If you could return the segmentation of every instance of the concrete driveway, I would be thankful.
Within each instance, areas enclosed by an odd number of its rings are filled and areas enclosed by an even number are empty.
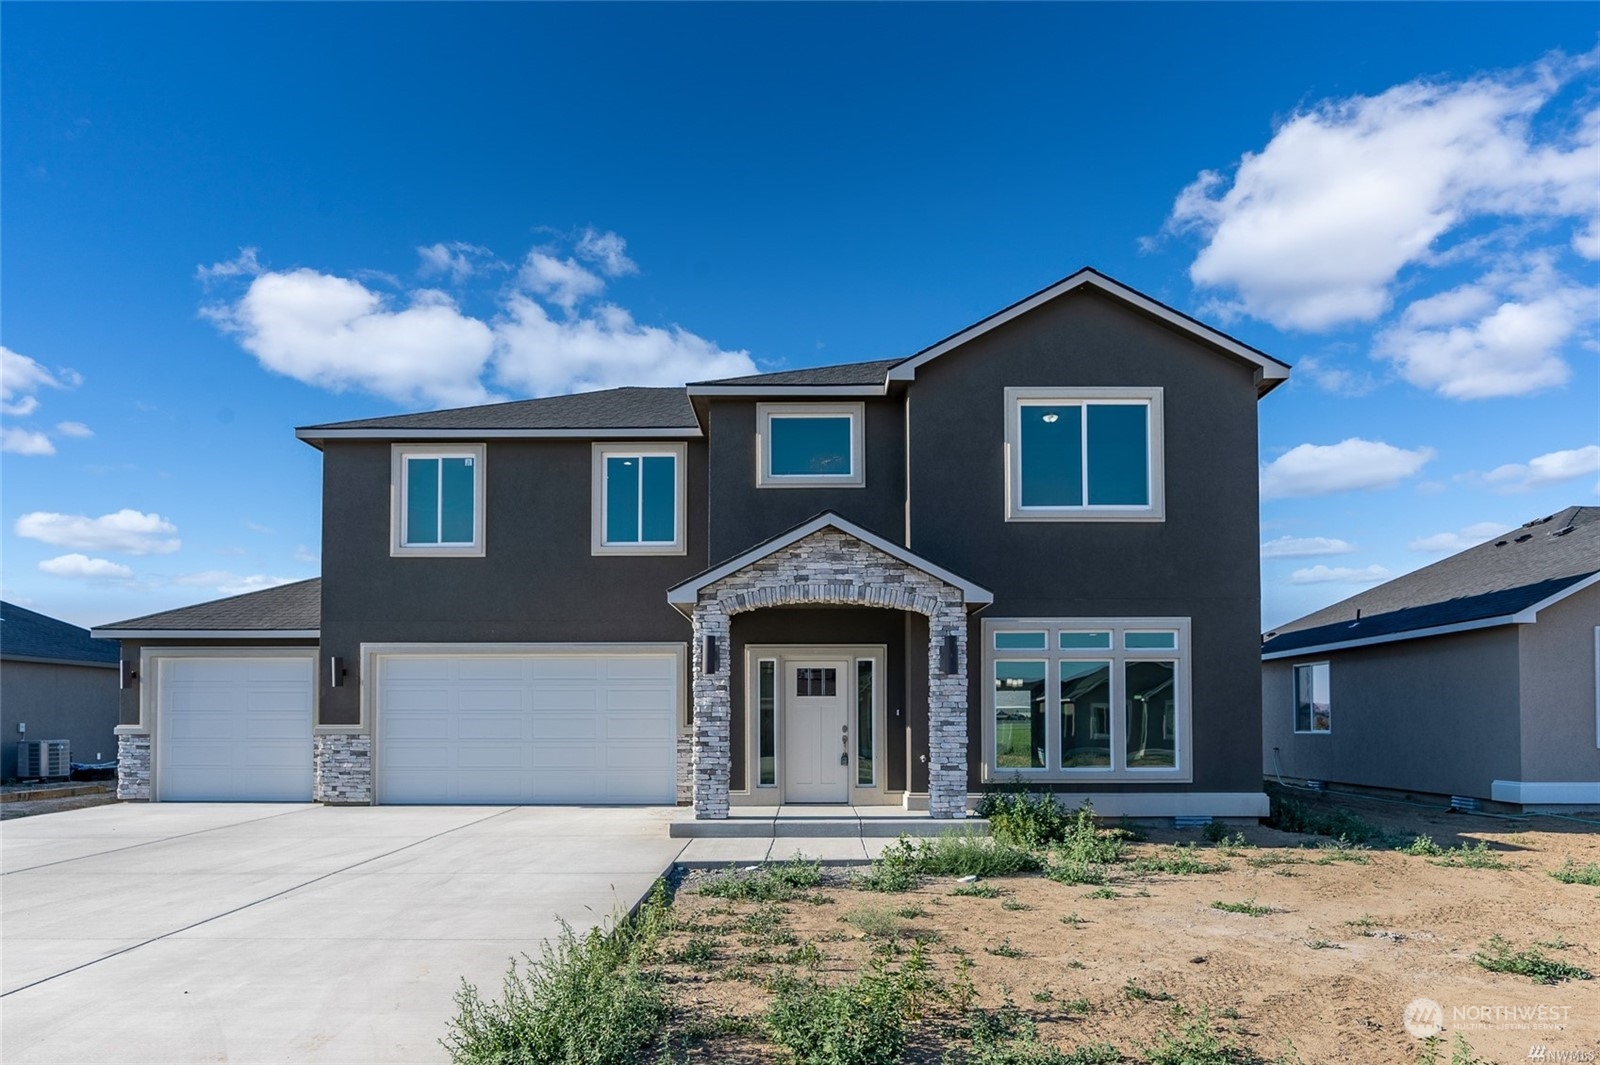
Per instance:
[[[637,902],[680,852],[684,842],[667,837],[671,808],[365,807],[131,803],[8,821],[0,832],[0,1054],[4,1062],[425,1062],[446,1058],[440,1045],[462,977],[496,996],[509,958],[555,936],[559,917],[582,929]]]

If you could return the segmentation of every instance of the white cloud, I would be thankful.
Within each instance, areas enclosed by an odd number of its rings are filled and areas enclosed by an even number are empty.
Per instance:
[[[34,393],[43,388],[73,388],[82,383],[82,376],[73,370],[62,368],[53,373],[35,360],[0,345],[0,414],[16,417],[28,416],[38,409],[39,401]]]
[[[0,451],[21,455],[36,456],[47,456],[56,454],[54,445],[44,433],[20,428],[7,428],[0,432]]]
[[[354,387],[406,404],[467,405],[490,399],[479,378],[493,347],[493,333],[484,322],[463,315],[448,295],[429,289],[411,293],[409,304],[398,308],[357,281],[304,269],[259,274],[236,304],[209,307],[205,314],[229,333],[267,369],[338,393]]]
[[[309,548],[305,545],[299,545],[292,553],[293,560],[304,563],[318,563],[320,559],[317,553]]]
[[[203,265],[196,268],[196,276],[198,280],[208,283],[215,280],[245,276],[254,277],[260,275],[264,270],[259,261],[259,249],[252,247],[242,247],[234,259],[215,263],[208,267]]]
[[[1478,522],[1455,532],[1442,532],[1411,540],[1408,545],[1409,550],[1430,553],[1455,553],[1474,546],[1511,529],[1510,525],[1494,522]]]
[[[1381,565],[1374,564],[1364,568],[1342,567],[1330,567],[1320,564],[1312,567],[1295,570],[1289,577],[1289,583],[1296,584],[1337,583],[1360,584],[1377,583],[1389,579],[1392,575],[1390,571]]]
[[[1600,473],[1600,445],[1589,445],[1579,448],[1553,452],[1530,459],[1527,463],[1504,464],[1484,475],[1483,480],[1503,492],[1515,492],[1541,487]],[[1595,489],[1600,492],[1600,483]]]
[[[248,530],[264,535],[274,535],[276,530],[270,527],[247,519],[243,524]]]
[[[93,431],[85,423],[74,421],[66,421],[56,424],[56,432],[63,436],[77,438],[86,438],[94,436]]]
[[[283,585],[300,579],[259,574],[251,575],[240,575],[220,569],[176,576],[170,582],[175,585],[207,588],[224,595],[235,595]]]
[[[1197,286],[1231,291],[1231,308],[1286,328],[1320,330],[1344,323],[1374,321],[1388,309],[1400,271],[1438,254],[1438,241],[1472,221],[1509,219],[1566,222],[1571,230],[1570,247],[1586,258],[1600,257],[1600,112],[1591,93],[1578,93],[1573,113],[1542,124],[1535,121],[1566,84],[1593,77],[1600,51],[1572,60],[1557,53],[1530,67],[1458,81],[1416,80],[1378,94],[1319,102],[1282,123],[1263,150],[1244,154],[1230,178],[1207,170],[1178,196],[1169,220],[1170,229],[1198,231],[1206,241],[1189,272]]]
[[[575,249],[577,256],[594,265],[605,275],[613,278],[638,273],[638,266],[626,253],[626,241],[619,235],[611,231],[600,232],[588,227],[580,236]]]
[[[99,551],[111,551],[133,555],[166,554],[178,550],[181,545],[176,526],[156,513],[145,514],[132,509],[124,509],[98,518],[47,512],[30,512],[18,518],[13,529],[17,535],[56,546]]]
[[[89,557],[79,553],[71,553],[39,562],[37,568],[44,573],[59,577],[94,581],[117,580],[131,580],[135,574],[129,567],[103,559]]]
[[[1261,544],[1261,558],[1283,558],[1310,557],[1350,553],[1356,550],[1355,546],[1341,539],[1321,537],[1297,537],[1286,535]]]
[[[421,246],[416,249],[421,261],[419,272],[422,276],[447,276],[454,284],[461,284],[473,276],[488,270],[503,269],[504,265],[495,260],[490,249],[464,242],[458,241]]]
[[[355,387],[405,404],[464,405],[495,399],[483,382],[485,375],[526,395],[542,396],[625,385],[679,385],[688,381],[756,372],[746,351],[729,351],[676,325],[639,324],[625,308],[599,300],[607,281],[571,257],[547,248],[531,250],[513,282],[496,295],[501,313],[487,321],[465,314],[451,297],[434,290],[413,291],[399,307],[355,280],[306,269],[259,273],[237,300],[205,307],[203,313],[240,342],[265,368],[335,392]],[[637,271],[619,235],[585,230],[573,251],[609,277]],[[418,249],[425,262],[447,270],[465,245],[436,245],[441,251]]]
[[[1305,356],[1294,367],[1295,379],[1308,379],[1320,389],[1332,394],[1353,397],[1360,397],[1369,394],[1378,387],[1378,381],[1370,372],[1353,370],[1334,364],[1315,356]]]
[[[1390,488],[1419,471],[1436,454],[1432,448],[1402,449],[1382,442],[1351,438],[1334,445],[1301,444],[1260,468],[1261,497],[1268,499],[1325,495],[1349,490]]]

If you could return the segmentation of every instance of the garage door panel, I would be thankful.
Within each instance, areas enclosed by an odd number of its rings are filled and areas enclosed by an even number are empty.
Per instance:
[[[669,803],[675,800],[675,765],[680,676],[679,657],[659,654],[530,654],[382,657],[377,670],[378,797],[380,802],[585,803]]]
[[[314,665],[309,655],[287,655],[276,657],[163,657],[159,663],[157,693],[157,799],[169,800],[242,801],[307,801],[311,800]]]

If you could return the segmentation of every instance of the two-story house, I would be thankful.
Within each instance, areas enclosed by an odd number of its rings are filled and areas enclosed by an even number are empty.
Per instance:
[[[1101,811],[1139,816],[1261,816],[1257,400],[1289,376],[1285,364],[1089,269],[1082,271],[908,357],[658,388],[630,388],[299,428],[297,437],[324,453],[322,578],[103,627],[124,646],[120,795],[131,798],[413,803],[692,803],[697,818],[720,818],[734,805],[893,804],[959,818],[975,788],[1011,780],[1094,800]]]

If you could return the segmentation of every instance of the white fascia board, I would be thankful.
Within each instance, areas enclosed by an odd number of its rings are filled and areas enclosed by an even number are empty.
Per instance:
[[[121,640],[134,639],[221,639],[244,640],[294,639],[320,639],[320,629],[272,630],[193,629],[124,629],[105,628],[91,630],[92,638]]]
[[[1495,780],[1491,782],[1491,797],[1493,801],[1525,805],[1566,805],[1600,807],[1600,781],[1541,782]]]
[[[820,516],[776,539],[763,544],[723,564],[668,591],[668,603],[680,607],[696,604],[701,589],[824,528],[834,528],[851,536],[914,568],[935,577],[960,590],[967,605],[987,605],[993,602],[993,593],[945,570],[831,512]]]
[[[1085,269],[929,347],[890,369],[888,376],[889,381],[913,381],[918,367],[1063,294],[1086,285],[1100,289],[1181,330],[1258,367],[1258,389],[1263,392],[1289,377],[1290,367],[1238,341],[1093,271]]]
[[[1263,654],[1261,660],[1266,661],[1319,654],[1328,651],[1343,650],[1394,642],[1444,635],[1506,625],[1532,623],[1532,617],[1524,619],[1523,614],[1513,614],[1427,628],[1411,630],[1343,641],[1330,642]]]
[[[887,394],[888,386],[886,381],[881,384],[824,385],[692,385],[687,387],[687,395],[692,396],[721,397],[794,397],[829,396],[881,396]]]
[[[697,427],[651,428],[611,428],[520,429],[388,429],[378,428],[332,429],[301,428],[296,430],[296,438],[314,443],[325,440],[344,439],[416,440],[463,440],[563,438],[596,439],[678,439],[699,438],[705,434]]]

